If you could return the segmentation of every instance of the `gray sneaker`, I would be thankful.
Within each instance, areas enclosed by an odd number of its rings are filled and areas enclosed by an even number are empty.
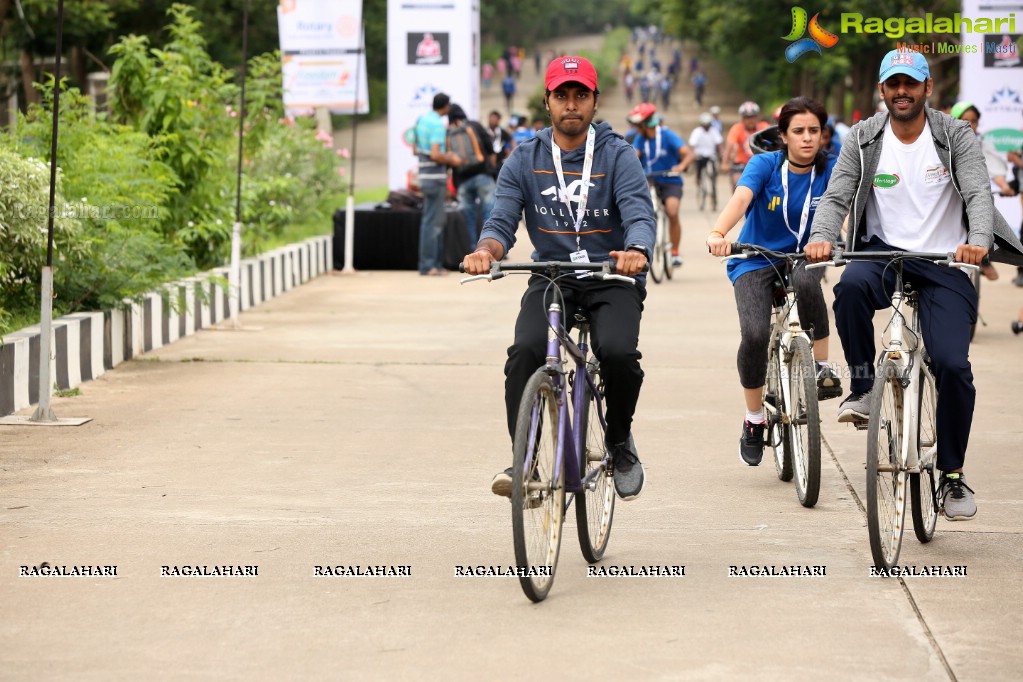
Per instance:
[[[859,394],[851,394],[839,405],[838,421],[842,423],[847,423],[865,421],[869,420],[871,396],[871,392],[869,391]]]
[[[937,494],[945,517],[951,521],[972,519],[977,514],[977,508],[972,490],[966,485],[965,478],[960,474],[944,474],[941,478]]]
[[[618,496],[624,501],[635,499],[641,492],[645,482],[645,472],[636,452],[634,440],[630,434],[627,441],[609,446],[612,461],[614,485]]]

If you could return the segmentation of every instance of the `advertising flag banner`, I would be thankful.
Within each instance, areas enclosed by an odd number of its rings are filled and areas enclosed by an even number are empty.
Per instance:
[[[480,95],[479,18],[479,0],[388,0],[388,176],[390,189],[405,188],[417,167],[414,146],[413,131],[418,117],[431,110],[434,95],[443,92],[463,108],[471,119],[478,120]]]
[[[962,51],[960,59],[960,89],[959,100],[972,102],[980,112],[979,131],[992,143],[1003,158],[1008,151],[1020,151],[1023,146],[1023,59],[1020,54],[1021,34],[1012,32],[1012,24],[993,20],[1019,15],[1023,3],[1019,0],[963,0],[961,16],[974,22],[982,18],[992,18],[988,25],[1011,30],[991,33],[966,32],[965,21],[961,44],[970,48]],[[1020,198],[995,196],[995,205],[1013,228],[1019,230],[1023,214]],[[1012,180],[1011,166],[1006,180]]]
[[[281,0],[277,9],[282,59],[282,72],[285,107],[292,113],[303,113],[317,107],[326,107],[335,113],[348,114],[369,112],[367,75],[362,32],[362,0]]]

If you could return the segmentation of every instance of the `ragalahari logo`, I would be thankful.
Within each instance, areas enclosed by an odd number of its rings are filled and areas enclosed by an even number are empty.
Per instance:
[[[822,54],[821,48],[832,48],[838,41],[838,36],[827,31],[819,25],[819,13],[815,14],[807,23],[807,13],[802,7],[792,7],[792,27],[790,33],[782,39],[794,42],[786,48],[785,53],[787,60],[791,63],[806,53],[811,52]],[[809,37],[801,37],[808,29]]]

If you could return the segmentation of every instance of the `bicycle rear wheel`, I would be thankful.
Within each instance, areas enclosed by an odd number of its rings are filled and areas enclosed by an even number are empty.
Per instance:
[[[526,575],[519,575],[520,586],[531,601],[538,602],[547,596],[554,579],[561,544],[565,491],[563,466],[555,480],[559,417],[557,400],[551,377],[541,368],[530,378],[524,390],[517,418],[513,448],[512,520],[516,566]]]
[[[933,376],[925,365],[920,372],[921,383],[919,397],[918,457],[921,465],[919,473],[909,473],[909,481],[914,529],[917,539],[923,543],[929,542],[933,537],[939,512],[935,499],[937,484],[936,461],[936,401],[937,395]]]
[[[906,473],[902,466],[903,428],[903,391],[897,366],[891,360],[885,360],[877,373],[871,396],[871,406],[868,430],[866,501],[869,541],[874,564],[880,569],[888,570],[896,564],[900,553],[905,521],[906,493]]]
[[[598,470],[591,487],[576,494],[575,503],[578,536],[582,554],[589,563],[601,561],[608,543],[613,519],[615,500],[615,491],[611,474],[604,464],[605,448],[605,427],[599,416],[597,397],[593,395],[587,383],[584,387],[584,412],[578,416],[583,443],[580,449],[580,475],[584,478],[594,470]],[[600,392],[599,376],[595,376],[594,381]]]
[[[819,410],[816,391],[816,379],[811,349],[806,339],[795,337],[791,345],[791,359],[789,364],[790,400],[789,412],[792,441],[792,452],[797,496],[803,507],[813,507],[818,499],[820,484],[820,456],[821,440]]]
[[[773,410],[767,410],[768,429],[767,434],[767,444],[773,449],[776,471],[779,479],[786,482],[792,480],[793,474],[791,446],[789,431],[783,422],[783,416],[787,412],[781,380],[781,360],[779,352],[780,346],[778,342],[774,341],[771,346],[769,352],[765,403],[769,403]]]

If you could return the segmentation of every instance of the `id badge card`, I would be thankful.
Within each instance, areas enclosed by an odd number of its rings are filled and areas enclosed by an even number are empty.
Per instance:
[[[570,254],[570,261],[574,263],[588,263],[590,262],[587,251],[584,248]],[[576,273],[578,278],[584,278],[590,276],[592,272],[585,270],[577,270]]]

